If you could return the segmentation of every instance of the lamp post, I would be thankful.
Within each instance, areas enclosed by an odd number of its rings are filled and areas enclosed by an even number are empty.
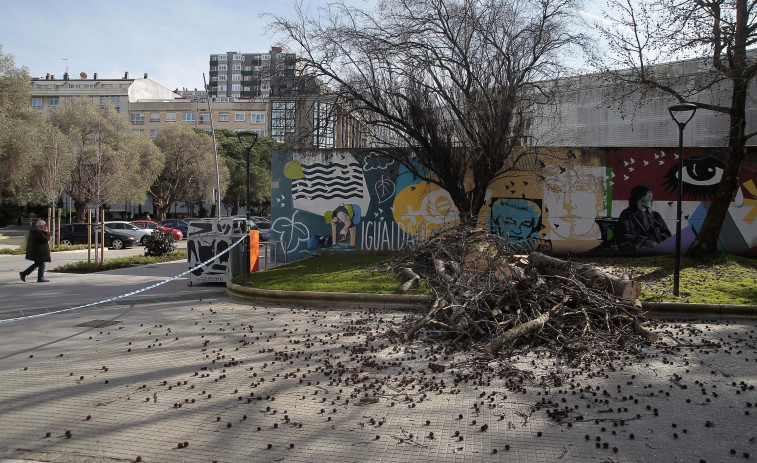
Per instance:
[[[693,117],[697,108],[696,104],[688,103],[680,103],[669,107],[669,113],[678,126],[679,130],[679,150],[677,179],[678,183],[677,213],[676,218],[676,233],[675,256],[674,281],[674,286],[673,293],[677,298],[679,295],[681,240],[682,191],[683,185],[682,177],[683,169],[683,134],[685,126]]]
[[[250,215],[249,205],[250,189],[250,153],[258,138],[258,134],[253,132],[246,131],[244,132],[238,132],[237,136],[241,146],[245,149],[246,153],[246,192],[245,203],[246,217],[249,221]]]

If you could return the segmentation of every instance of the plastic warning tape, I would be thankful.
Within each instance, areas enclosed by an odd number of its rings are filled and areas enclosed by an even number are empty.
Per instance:
[[[89,307],[118,300],[141,293],[165,284],[177,279],[207,265],[218,258],[229,252],[243,241],[249,237],[245,235],[225,250],[190,269],[177,275],[162,281],[140,289],[117,296],[78,306],[44,313],[1,320],[0,324],[52,315]]]

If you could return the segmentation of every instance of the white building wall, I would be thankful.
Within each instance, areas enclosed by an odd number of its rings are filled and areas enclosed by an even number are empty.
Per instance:
[[[646,99],[635,108],[629,104],[621,109],[616,103],[609,103],[608,94],[613,90],[596,75],[590,75],[561,80],[559,84],[559,97],[557,103],[542,108],[534,121],[533,132],[539,146],[633,147],[678,146],[678,128],[668,112],[668,106],[679,103],[673,97],[662,93]],[[702,146],[715,147],[727,145],[729,117],[725,114],[699,108],[684,130],[684,146]],[[693,103],[712,103],[730,107],[730,81],[725,81],[692,99]],[[702,78],[697,73],[697,61],[688,61],[667,66],[677,79],[694,81]],[[757,106],[750,99],[747,105],[747,133],[757,130]],[[751,82],[750,95],[757,95],[757,84]],[[757,144],[754,138],[747,144]],[[632,100],[638,101],[638,92]]]

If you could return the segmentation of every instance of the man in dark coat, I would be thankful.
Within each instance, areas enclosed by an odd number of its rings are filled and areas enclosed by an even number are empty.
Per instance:
[[[629,207],[622,211],[618,220],[618,231],[621,250],[630,250],[641,251],[652,248],[672,235],[661,215],[651,209],[653,194],[651,188],[641,183],[632,189],[629,201]]]
[[[26,259],[34,262],[31,266],[19,274],[22,281],[25,281],[26,277],[38,268],[38,282],[50,282],[44,276],[45,267],[47,262],[51,262],[51,256],[49,246],[49,233],[45,220],[38,220],[32,227],[28,239],[26,249]]]

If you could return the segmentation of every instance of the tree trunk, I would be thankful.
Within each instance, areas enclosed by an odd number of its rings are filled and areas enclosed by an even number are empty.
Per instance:
[[[74,200],[75,216],[75,222],[82,223],[86,222],[86,205],[87,205],[86,201],[80,201]]]
[[[704,222],[695,239],[688,249],[688,255],[697,259],[705,261],[712,259],[718,252],[717,245],[721,230],[730,206],[734,193],[738,187],[738,177],[742,162],[745,156],[746,101],[747,97],[748,81],[737,79],[733,80],[732,109],[730,116],[730,127],[727,154],[720,183],[707,212]]]

